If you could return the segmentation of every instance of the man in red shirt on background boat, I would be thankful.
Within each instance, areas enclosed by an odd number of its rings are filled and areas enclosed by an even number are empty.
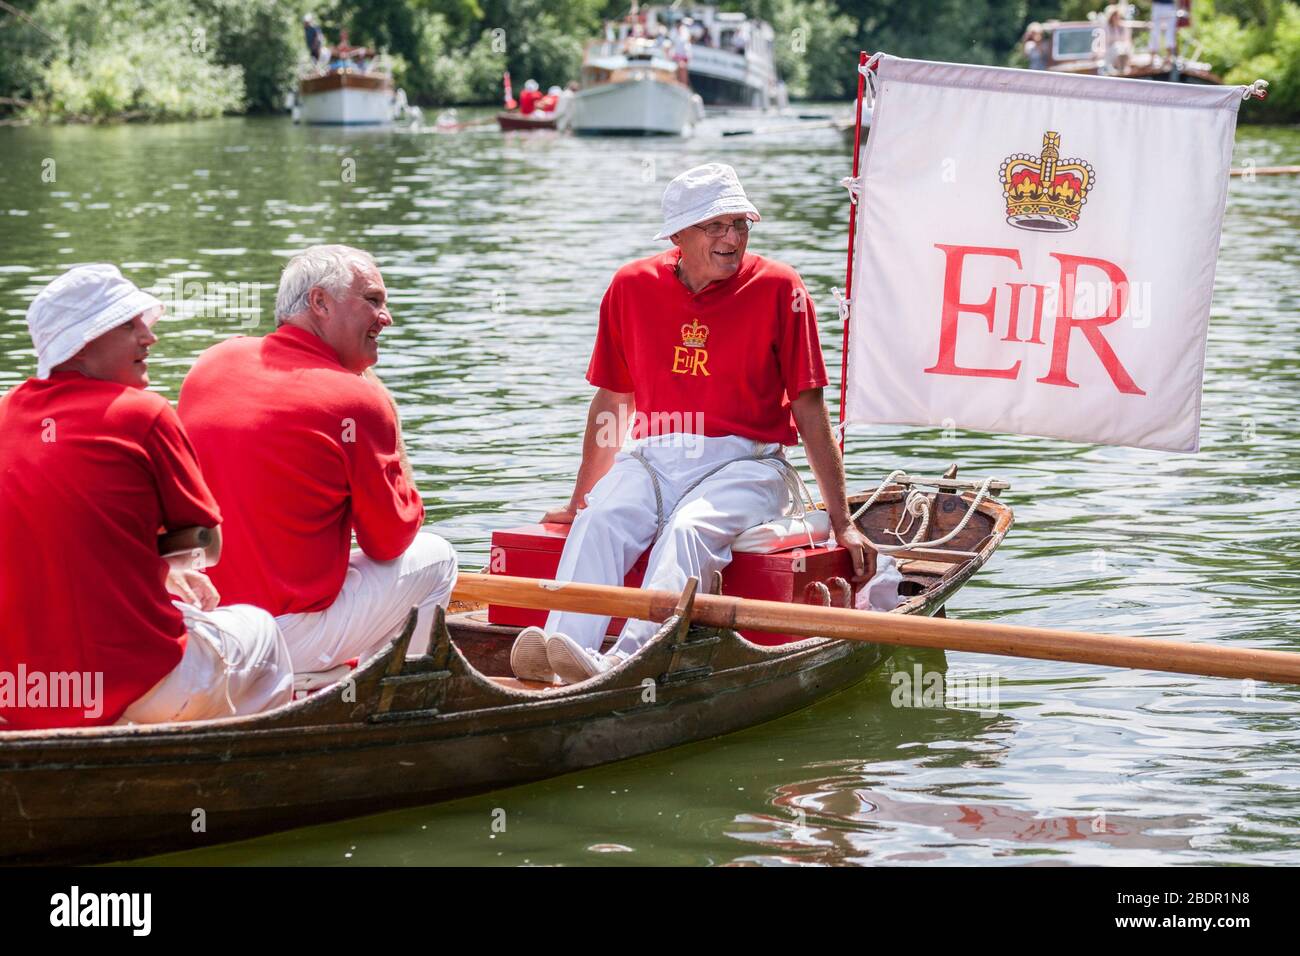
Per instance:
[[[378,337],[392,322],[383,278],[370,255],[344,245],[321,245],[304,250],[285,266],[276,301],[277,329],[263,338],[235,336],[203,352],[183,382],[178,408],[225,517],[225,559],[213,578],[227,596],[263,607],[276,616],[298,672],[323,672],[381,649],[400,629],[411,607],[419,606],[419,621],[408,651],[414,656],[426,651],[434,608],[446,605],[456,578],[456,555],[446,540],[421,530],[425,512],[403,444],[395,403],[371,369],[378,359]]]
[[[5,394],[0,406],[0,722],[12,729],[194,720],[256,713],[290,701],[293,677],[286,645],[270,614],[254,606],[217,607],[218,595],[202,572],[186,565],[170,571],[158,551],[158,532],[198,527],[217,529],[222,520],[179,419],[165,398],[148,390],[147,358],[162,303],[129,282],[111,264],[76,267],[48,284],[32,303],[26,316],[38,357],[37,375]],[[203,559],[213,564],[221,549],[219,530]],[[169,590],[191,603],[173,602]]]
[[[616,273],[602,301],[598,330],[587,378],[598,389],[589,410],[580,471],[569,504],[546,515],[544,521],[571,523],[556,579],[617,586],[640,555],[653,543],[643,587],[679,591],[691,575],[706,583],[731,560],[731,542],[746,529],[784,515],[800,482],[781,450],[802,437],[839,545],[850,551],[857,576],[864,574],[866,540],[849,519],[842,462],[821,391],[827,382],[812,303],[798,274],[791,267],[746,252],[750,223],[760,220],[730,165],[708,164],[686,171],[670,183],[663,196],[663,227],[656,239],[671,239],[675,249],[625,265]],[[610,618],[552,611],[544,628],[525,628],[512,647],[511,665],[519,678],[572,683],[602,673],[636,652],[660,627],[653,622],[629,620],[608,654],[599,653]],[[619,452],[630,420],[634,442],[631,451]]]
[[[539,84],[533,79],[528,79],[525,84],[519,100],[519,107],[521,115],[532,115],[538,108],[538,104],[542,97]]]

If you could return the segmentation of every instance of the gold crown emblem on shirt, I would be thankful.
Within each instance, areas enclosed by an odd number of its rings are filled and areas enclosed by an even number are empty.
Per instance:
[[[1059,132],[1049,131],[1044,134],[1042,150],[1038,156],[1024,153],[1012,154],[1003,161],[999,171],[1006,202],[1007,222],[1015,227],[1032,231],[1059,232],[1074,230],[1077,226],[1081,210],[1094,183],[1094,171],[1088,163],[1078,158],[1060,159],[1059,152],[1061,138]]]
[[[690,325],[683,325],[681,329],[683,345],[690,347],[701,348],[705,346],[709,333],[708,327],[700,324],[698,319],[694,319]]]

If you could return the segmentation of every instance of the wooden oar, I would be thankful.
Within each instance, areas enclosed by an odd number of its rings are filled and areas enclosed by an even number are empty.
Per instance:
[[[1230,175],[1239,177],[1244,176],[1291,175],[1300,175],[1300,165],[1291,166],[1253,167],[1231,168]]]
[[[837,126],[842,121],[831,119],[830,120],[745,129],[725,130],[721,133],[725,137],[779,133],[796,132],[808,130],[813,130]]]
[[[1010,625],[875,612],[698,594],[694,597],[692,620],[702,625],[739,630],[750,630],[1081,663],[1191,674],[1300,684],[1300,654]],[[524,608],[572,611],[662,622],[675,613],[681,596],[672,592],[540,580],[499,575],[461,573],[452,597]]]

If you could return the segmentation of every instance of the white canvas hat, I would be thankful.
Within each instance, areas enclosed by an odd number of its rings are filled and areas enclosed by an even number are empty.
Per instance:
[[[75,267],[52,281],[33,300],[27,312],[27,324],[38,355],[37,379],[48,378],[51,369],[77,354],[83,346],[114,328],[143,313],[146,324],[152,327],[162,313],[164,307],[161,301],[124,278],[116,266],[105,264],[89,264]]]
[[[746,195],[733,168],[727,164],[711,163],[692,168],[673,179],[666,188],[662,199],[663,227],[654,238],[658,240],[665,239],[684,228],[729,213],[745,214],[751,221],[760,221],[761,217]]]

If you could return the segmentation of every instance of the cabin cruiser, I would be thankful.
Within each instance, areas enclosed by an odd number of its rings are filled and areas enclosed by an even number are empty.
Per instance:
[[[687,63],[690,86],[702,99],[706,107],[724,109],[751,108],[764,110],[782,108],[788,105],[787,93],[775,66],[775,34],[770,24],[738,12],[719,12],[716,7],[704,5],[669,7],[645,7],[646,29],[653,36],[661,26],[666,27],[669,38],[673,37],[680,23],[685,22],[691,38]]]
[[[581,85],[573,100],[567,124],[575,133],[594,135],[686,135],[703,117],[703,102],[682,79],[668,48],[661,39],[639,36],[624,23],[621,37],[607,32],[606,39],[588,44],[584,56]]]
[[[419,109],[408,105],[404,91],[395,89],[386,56],[373,57],[364,49],[366,56],[342,55],[321,66],[314,64],[300,75],[297,94],[292,103],[292,113],[295,121],[313,125],[387,125],[400,121],[417,121]]]

